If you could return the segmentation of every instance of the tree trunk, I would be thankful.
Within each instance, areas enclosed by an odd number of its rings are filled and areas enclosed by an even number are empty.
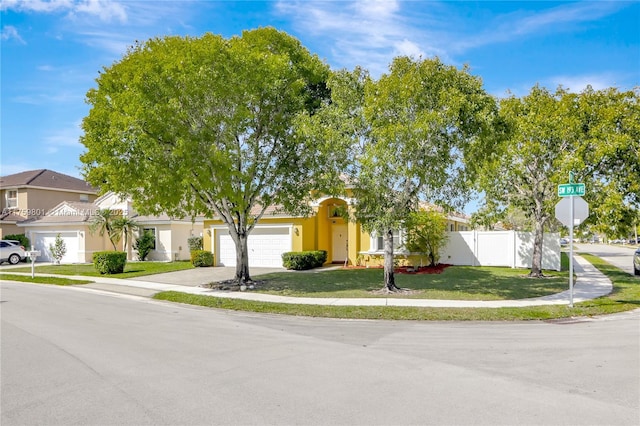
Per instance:
[[[390,292],[394,292],[400,290],[396,285],[394,275],[394,261],[393,238],[393,230],[388,230],[383,234],[384,256],[384,281],[385,289]]]
[[[236,269],[235,280],[240,284],[246,283],[252,281],[250,275],[248,261],[248,244],[247,246],[248,235],[246,231],[237,232],[235,238],[232,231],[230,230],[236,247]]]
[[[544,224],[543,220],[536,218],[535,222],[534,237],[534,243],[532,259],[532,264],[531,271],[529,277],[539,278],[544,276],[542,272],[542,256],[543,246]]]

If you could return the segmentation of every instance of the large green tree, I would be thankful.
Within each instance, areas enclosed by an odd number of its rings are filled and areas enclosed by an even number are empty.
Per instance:
[[[485,152],[487,143],[494,134],[491,128],[496,112],[495,100],[483,90],[481,80],[469,74],[468,70],[446,65],[437,59],[417,60],[406,57],[397,57],[392,63],[388,72],[375,81],[363,70],[337,72],[331,82],[332,102],[318,118],[329,124],[324,137],[340,147],[350,144],[352,162],[345,169],[348,184],[352,187],[356,201],[353,219],[361,223],[365,231],[383,237],[384,253],[384,280],[387,291],[396,291],[393,267],[394,248],[393,233],[402,227],[405,220],[411,212],[419,211],[419,202],[428,201],[451,207],[462,202],[472,168],[465,168],[475,156]]]
[[[640,158],[638,154],[638,92],[620,92],[615,89],[596,91],[590,88],[577,95],[559,87],[554,93],[535,85],[529,94],[520,98],[513,96],[500,100],[500,115],[508,130],[495,155],[477,158],[483,167],[479,187],[486,195],[485,213],[506,208],[522,210],[533,222],[534,242],[531,276],[542,276],[542,253],[544,229],[554,217],[554,206],[558,201],[557,184],[569,182],[569,172],[574,172],[576,182],[586,182],[587,198],[593,209],[611,209],[612,204],[623,209],[624,202],[637,203],[639,198],[637,180],[632,177],[638,175]],[[605,196],[608,202],[602,203]]]
[[[104,70],[97,80],[97,88],[88,91],[87,101],[92,108],[82,124],[84,135],[80,138],[87,151],[81,156],[86,180],[102,189],[131,196],[138,211],[144,214],[166,213],[177,217],[201,214],[220,217],[228,227],[237,251],[236,276],[237,281],[249,281],[247,238],[269,205],[278,205],[291,213],[305,210],[311,189],[322,189],[335,168],[325,161],[325,149],[331,148],[299,136],[296,123],[302,116],[314,114],[328,96],[326,85],[328,66],[305,49],[295,38],[271,28],[262,28],[228,39],[209,33],[201,37],[163,37],[132,46],[123,58]]]

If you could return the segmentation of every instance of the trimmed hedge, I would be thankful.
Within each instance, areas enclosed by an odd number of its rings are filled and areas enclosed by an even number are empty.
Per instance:
[[[200,250],[195,250],[191,252],[191,260],[192,264],[196,267],[208,267],[213,266],[213,255],[210,251]]]
[[[298,270],[306,270],[322,266],[326,262],[327,256],[327,252],[324,250],[319,250],[315,251],[289,252],[282,253],[283,265],[286,269]]]
[[[127,253],[120,251],[102,251],[100,252],[95,252],[92,259],[95,267],[98,272],[102,274],[116,274],[123,273],[127,259]]]

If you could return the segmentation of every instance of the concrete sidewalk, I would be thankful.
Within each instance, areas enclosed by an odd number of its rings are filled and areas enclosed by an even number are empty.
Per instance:
[[[174,291],[192,294],[276,303],[345,306],[389,306],[482,308],[518,307],[569,304],[569,290],[557,294],[536,298],[516,300],[482,301],[460,300],[411,299],[395,298],[323,298],[293,297],[256,293],[250,291],[244,292],[233,292],[214,290],[208,288],[146,281],[154,276],[145,277],[146,280],[120,279],[101,277],[69,276],[74,279],[93,279],[95,283],[76,287],[89,290],[104,291],[148,297],[162,291]],[[577,278],[574,284],[574,303],[597,298],[609,294],[613,288],[611,281],[603,274],[580,256],[574,256],[574,268]]]

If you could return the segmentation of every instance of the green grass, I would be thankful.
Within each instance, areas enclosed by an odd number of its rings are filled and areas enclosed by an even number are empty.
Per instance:
[[[498,267],[451,266],[439,274],[395,274],[396,283],[399,287],[418,291],[412,295],[400,295],[396,297],[411,298],[466,300],[510,300],[544,296],[566,290],[568,286],[568,276],[567,272],[545,271],[546,279],[532,279],[527,277],[529,270]],[[271,294],[301,297],[333,297],[350,298],[389,297],[385,295],[376,295],[371,292],[383,287],[383,269],[341,269],[332,271],[314,272],[287,272],[267,274],[259,277],[261,283],[256,291]]]
[[[193,295],[177,292],[162,292],[155,295],[156,299],[222,309],[303,316],[358,319],[416,320],[497,321],[530,320],[547,320],[572,317],[588,317],[623,312],[640,307],[640,279],[630,275],[594,256],[582,255],[590,262],[612,280],[614,289],[610,295],[589,301],[575,304],[574,308],[570,308],[566,305],[542,306],[519,308],[426,308],[408,307],[332,306],[271,303]]]
[[[193,265],[188,261],[180,261],[176,262],[127,262],[124,273],[109,275],[101,275],[95,268],[93,264],[48,265],[36,266],[34,271],[37,273],[62,275],[77,276],[108,276],[116,278],[130,278],[188,269],[192,269]],[[31,272],[31,267],[20,268],[12,269],[13,272]]]
[[[0,273],[0,280],[7,281],[13,281],[34,283],[43,284],[58,285],[62,286],[77,285],[92,283],[94,281],[84,280],[75,280],[61,277],[41,276],[36,276],[33,278],[30,276],[11,274]]]

